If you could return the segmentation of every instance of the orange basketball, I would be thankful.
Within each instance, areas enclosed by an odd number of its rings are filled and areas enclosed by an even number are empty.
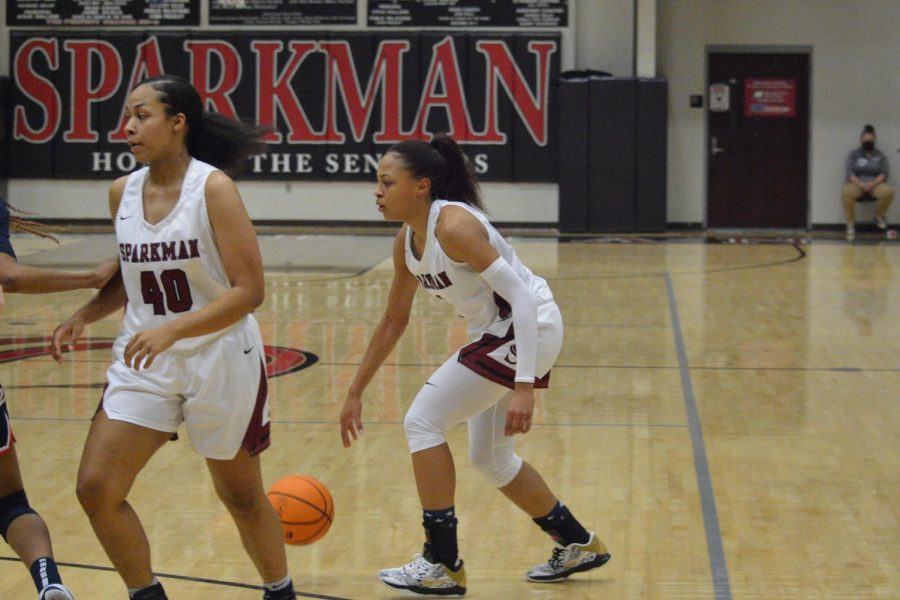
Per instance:
[[[283,477],[270,488],[267,495],[280,520],[284,534],[284,541],[288,544],[301,545],[313,543],[323,537],[330,527],[334,516],[334,502],[330,492],[324,484],[311,476],[296,474]]]

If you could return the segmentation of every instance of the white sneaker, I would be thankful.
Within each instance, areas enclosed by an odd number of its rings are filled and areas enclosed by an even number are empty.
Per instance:
[[[573,543],[567,546],[561,546],[557,545],[547,563],[535,566],[527,571],[526,578],[531,582],[562,582],[572,574],[598,568],[610,560],[611,556],[604,545],[592,532],[588,541],[584,544]]]
[[[411,563],[395,568],[381,570],[378,575],[381,581],[386,585],[396,589],[407,590],[418,594],[446,596],[454,595],[463,596],[466,591],[466,576],[462,561],[458,561],[459,567],[455,572],[441,563],[432,563],[419,554],[415,554]]]
[[[883,217],[876,216],[875,218],[876,226],[880,229],[885,231],[887,227],[887,223]]]
[[[855,224],[846,224],[846,241],[853,241],[855,238]]]
[[[71,591],[65,586],[61,584],[50,584],[43,588],[39,594],[38,600],[74,600],[74,597]]]

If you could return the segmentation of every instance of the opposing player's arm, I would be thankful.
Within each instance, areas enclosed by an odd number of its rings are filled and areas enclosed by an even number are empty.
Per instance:
[[[32,294],[58,292],[89,288],[102,288],[118,270],[118,259],[106,259],[93,271],[64,271],[37,267],[21,264],[13,257],[5,253],[0,252],[0,283],[7,292],[24,293]]]
[[[63,271],[20,264],[12,255],[0,251],[0,283],[7,292],[36,294],[66,291],[88,288],[102,288],[111,279],[118,269],[118,260],[113,258],[105,260],[93,271]],[[119,184],[118,180],[113,184],[114,188]],[[124,187],[124,180],[120,186]],[[122,196],[119,189],[119,198]],[[112,196],[112,188],[109,195]]]
[[[361,416],[361,400],[363,392],[379,368],[395,346],[407,327],[418,283],[406,266],[405,255],[406,226],[402,226],[395,238],[393,248],[393,257],[394,275],[386,309],[372,335],[363,358],[357,370],[348,392],[340,417],[342,439],[344,447],[349,447],[351,437],[355,440],[363,431]]]

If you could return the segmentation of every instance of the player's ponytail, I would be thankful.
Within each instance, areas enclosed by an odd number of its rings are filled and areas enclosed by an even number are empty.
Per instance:
[[[430,142],[419,140],[408,140],[394,145],[387,151],[400,156],[406,167],[418,178],[429,178],[431,182],[431,198],[462,202],[485,212],[480,195],[480,188],[471,162],[456,142],[448,134],[436,134]]]
[[[431,147],[438,151],[446,162],[445,176],[435,192],[436,197],[463,202],[484,211],[484,207],[480,197],[480,189],[472,163],[455,140],[445,133],[441,133],[434,136],[430,143]]]
[[[203,111],[198,126],[188,140],[188,151],[191,156],[221,169],[230,175],[237,175],[245,165],[246,158],[265,152],[267,146],[261,139],[266,130],[252,124],[228,118],[220,114]]]
[[[248,157],[265,152],[266,144],[261,140],[268,130],[252,124],[229,118],[223,115],[204,111],[202,101],[197,91],[185,78],[174,75],[161,75],[144,80],[140,84],[148,84],[158,92],[160,102],[165,105],[167,114],[174,116],[181,112],[185,115],[188,129],[186,143],[190,156],[214,166],[233,176],[240,172]]]

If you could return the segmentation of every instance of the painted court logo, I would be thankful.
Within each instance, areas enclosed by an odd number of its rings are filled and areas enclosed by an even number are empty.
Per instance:
[[[312,353],[297,349],[266,345],[265,352],[267,375],[269,379],[289,374],[306,368],[318,362],[318,357]],[[50,346],[52,338],[48,336],[23,336],[19,337],[0,337],[0,364],[38,357],[50,356]],[[115,338],[102,338],[93,337],[83,339],[69,349],[68,353],[111,349]],[[91,387],[102,388],[106,382],[96,382],[94,383],[51,387]]]

